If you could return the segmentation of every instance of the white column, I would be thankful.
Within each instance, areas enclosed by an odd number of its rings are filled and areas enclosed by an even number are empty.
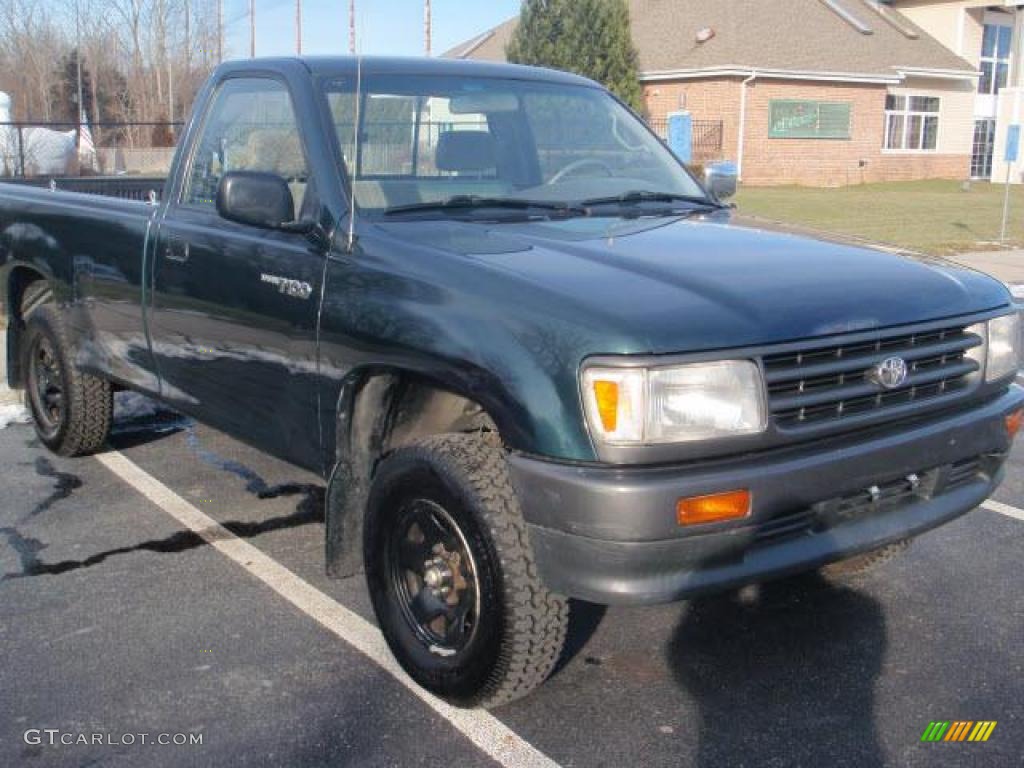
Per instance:
[[[997,98],[996,125],[991,182],[1004,184],[1007,176],[1007,166],[1003,159],[1005,154],[1008,126],[1012,124],[1024,124],[1024,87],[1002,88]],[[1018,184],[1024,183],[1024,152],[1021,152],[1017,162],[1010,166],[1010,184]]]

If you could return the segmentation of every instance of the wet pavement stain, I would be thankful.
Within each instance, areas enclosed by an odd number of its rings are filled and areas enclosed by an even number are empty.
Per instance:
[[[41,456],[36,458],[34,466],[37,475],[54,479],[55,481],[54,489],[48,497],[36,505],[22,520],[27,520],[42,514],[59,502],[70,497],[74,491],[82,487],[84,483],[79,476],[70,473],[58,471],[53,465],[48,458]]]
[[[204,463],[231,474],[245,481],[246,490],[261,499],[270,499],[286,496],[305,494],[308,498],[319,493],[322,502],[324,488],[310,484],[288,483],[271,486],[254,470],[239,462],[224,457],[204,447],[193,423],[186,428],[186,443],[191,451]]]
[[[6,535],[11,546],[20,556],[22,570],[18,573],[5,574],[0,581],[44,575],[57,575],[97,565],[112,557],[139,552],[150,552],[160,554],[175,554],[205,546],[208,542],[197,533],[190,531],[181,531],[161,539],[153,539],[131,546],[115,548],[92,555],[82,560],[67,560],[54,563],[42,563],[36,554],[46,546],[34,539],[24,538],[15,528],[0,528],[0,534]],[[248,539],[273,531],[303,526],[322,522],[323,490],[315,487],[308,491],[302,486],[295,486],[294,493],[282,492],[281,496],[295,495],[295,493],[308,493],[293,513],[256,522],[228,521],[220,525],[239,538]]]
[[[239,462],[221,456],[203,446],[193,423],[186,428],[186,443],[188,447],[202,462],[238,477],[246,482],[246,490],[258,496],[269,488],[264,479],[252,469]]]
[[[27,574],[40,566],[38,555],[47,546],[37,539],[24,536],[15,527],[0,527],[0,534],[7,539],[7,543],[19,557],[21,568],[21,574]],[[10,576],[15,576],[20,574],[5,574],[0,580],[5,580]]]
[[[301,496],[293,513],[256,522],[231,521],[220,524],[239,538],[248,539],[273,531],[324,522],[325,488],[319,485],[300,483],[269,484],[255,471],[239,462],[228,459],[203,447],[193,422],[172,412],[161,412],[131,420],[115,429],[115,433],[158,434],[168,431],[185,431],[187,446],[201,461],[244,480],[246,491],[262,500]],[[15,527],[4,527],[0,531],[20,558],[21,572],[4,574],[0,581],[44,575],[58,575],[100,564],[109,558],[136,552],[150,552],[160,554],[175,554],[204,546],[209,542],[193,531],[180,531],[164,538],[145,541],[134,545],[110,549],[79,560],[66,560],[54,563],[41,563],[37,554],[47,546],[36,539],[23,536]],[[37,457],[34,467],[38,475],[56,479],[55,490],[26,516],[25,520],[41,514],[82,486],[83,482],[75,475],[57,471],[46,457]]]

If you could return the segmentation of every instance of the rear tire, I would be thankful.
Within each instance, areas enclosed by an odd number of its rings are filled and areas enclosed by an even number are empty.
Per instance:
[[[364,543],[367,582],[379,625],[396,659],[419,684],[457,706],[493,707],[526,695],[549,677],[559,658],[568,625],[567,599],[548,590],[537,575],[525,525],[509,478],[502,446],[492,435],[449,434],[433,437],[395,451],[381,463],[373,481],[368,504]]]
[[[32,414],[37,436],[49,449],[63,456],[87,455],[103,447],[110,432],[113,410],[113,396],[109,382],[81,372],[75,367],[73,347],[61,311],[53,304],[34,305],[26,319],[22,363],[26,386],[26,404]]]
[[[888,562],[902,554],[910,546],[910,539],[903,539],[893,543],[874,550],[823,566],[820,570],[825,576],[840,578],[860,575],[868,572]]]

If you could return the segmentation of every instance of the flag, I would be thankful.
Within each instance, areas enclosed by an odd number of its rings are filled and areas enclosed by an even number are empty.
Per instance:
[[[78,142],[79,163],[81,168],[86,168],[93,169],[95,166],[96,154],[96,150],[89,126],[87,115],[83,109],[80,114],[80,118]]]

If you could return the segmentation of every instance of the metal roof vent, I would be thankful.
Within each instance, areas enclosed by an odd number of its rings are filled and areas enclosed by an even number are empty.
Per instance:
[[[909,39],[919,39],[920,36],[918,32],[908,24],[889,7],[876,0],[863,0],[867,5],[892,26]]]
[[[859,32],[865,35],[869,35],[873,34],[873,29],[862,21],[841,4],[838,0],[820,0],[823,4]]]

